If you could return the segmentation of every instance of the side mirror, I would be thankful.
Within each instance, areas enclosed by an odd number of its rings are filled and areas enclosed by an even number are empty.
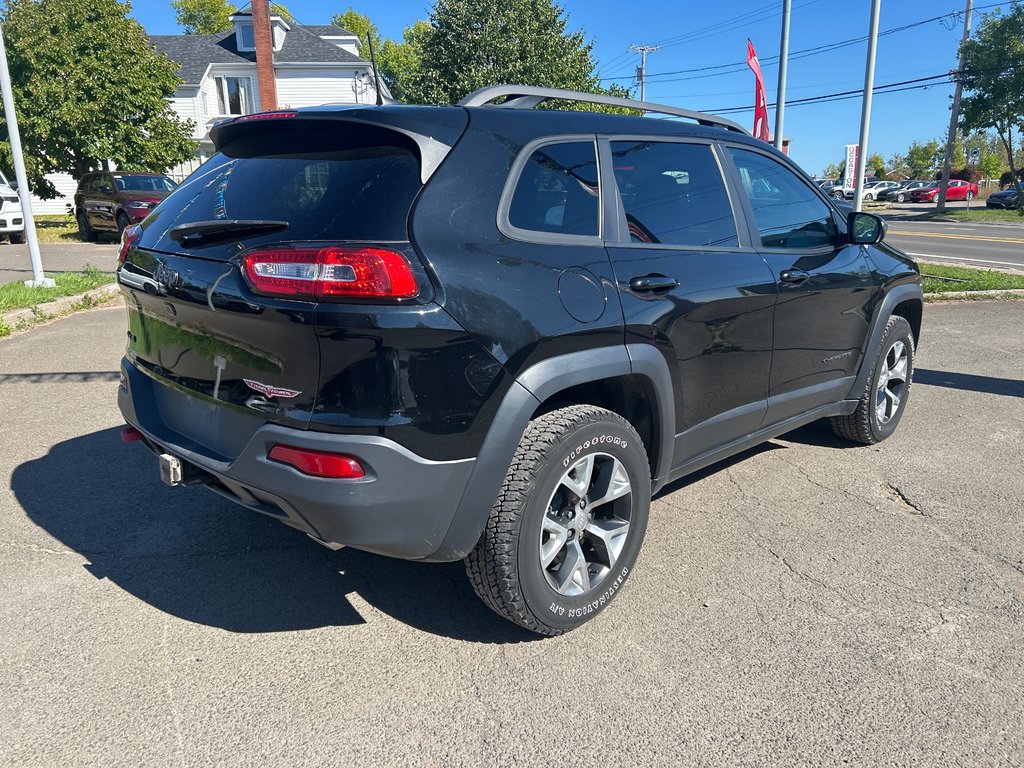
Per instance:
[[[887,228],[886,222],[877,215],[855,211],[848,213],[847,224],[850,242],[854,244],[869,245],[877,244],[884,239]]]

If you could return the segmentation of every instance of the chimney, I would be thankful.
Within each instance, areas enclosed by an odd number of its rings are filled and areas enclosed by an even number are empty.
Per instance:
[[[251,6],[256,54],[256,60],[261,110],[268,111],[277,109],[276,80],[273,61],[273,52],[274,48],[268,0],[252,0]]]

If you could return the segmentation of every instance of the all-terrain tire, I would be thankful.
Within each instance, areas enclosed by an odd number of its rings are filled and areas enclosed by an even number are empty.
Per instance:
[[[911,387],[914,367],[915,347],[912,329],[905,318],[894,315],[889,318],[872,363],[872,372],[859,399],[856,410],[850,415],[830,418],[829,422],[834,432],[839,436],[860,444],[873,445],[890,436],[895,430],[905,410]],[[894,392],[890,392],[889,383],[903,381],[898,390],[899,401],[892,409],[892,399]],[[900,374],[898,358],[905,353],[906,361]],[[891,376],[893,369],[891,365],[896,366],[897,375]]]
[[[650,508],[651,484],[647,453],[637,433],[625,419],[610,411],[592,405],[574,405],[555,410],[531,420],[520,442],[477,546],[465,559],[467,574],[479,597],[496,613],[516,624],[543,635],[559,635],[578,626],[597,615],[617,595],[634,566],[645,532]],[[582,595],[563,594],[553,582],[561,574],[557,556],[546,568],[542,563],[545,538],[552,542],[546,527],[556,518],[556,501],[573,496],[564,484],[565,478],[590,455],[595,457],[584,485],[589,489],[566,506],[582,516],[591,495],[595,517],[590,526],[581,526],[579,534],[567,526],[571,538],[561,551],[568,552],[572,535],[577,535],[580,551],[589,545],[589,532],[604,508],[618,505],[613,515],[626,514],[629,525],[623,544],[605,572]],[[598,475],[598,466],[613,466],[621,488],[622,472],[628,477],[629,492],[607,503],[597,498],[612,481]],[[604,568],[596,563],[588,567],[587,573]],[[570,562],[567,553],[561,562],[563,567]]]

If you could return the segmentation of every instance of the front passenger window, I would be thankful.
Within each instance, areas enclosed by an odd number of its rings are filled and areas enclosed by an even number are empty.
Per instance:
[[[737,167],[744,189],[749,198],[763,247],[773,249],[800,249],[828,247],[837,243],[837,233],[831,210],[801,179],[788,168],[771,157],[730,146],[729,151]]]

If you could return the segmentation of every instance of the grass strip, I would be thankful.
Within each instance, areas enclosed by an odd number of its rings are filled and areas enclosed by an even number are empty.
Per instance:
[[[944,293],[951,292],[1024,289],[1024,275],[1006,273],[998,271],[921,262],[919,266],[924,277],[924,293]]]
[[[114,276],[102,272],[93,266],[87,265],[82,272],[64,272],[52,276],[56,283],[55,288],[34,288],[25,286],[23,282],[14,282],[0,285],[0,313],[31,307],[62,297],[82,293],[112,282]]]

